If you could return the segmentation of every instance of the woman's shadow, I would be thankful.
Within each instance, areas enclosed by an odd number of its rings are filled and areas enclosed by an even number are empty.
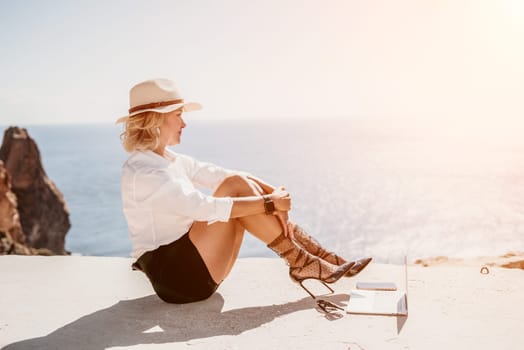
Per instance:
[[[176,305],[163,302],[155,294],[140,298],[120,301],[116,304],[83,317],[58,329],[46,336],[25,340],[7,345],[2,350],[29,349],[85,349],[100,350],[115,346],[130,346],[140,344],[158,344],[189,341],[193,339],[204,338],[222,335],[237,335],[271,321],[278,317],[301,310],[315,308],[315,302],[309,297],[283,304],[267,306],[238,308],[222,312],[224,299],[218,292],[203,302]],[[330,301],[338,303],[347,300],[348,294],[330,295]],[[153,328],[153,332],[144,332]]]

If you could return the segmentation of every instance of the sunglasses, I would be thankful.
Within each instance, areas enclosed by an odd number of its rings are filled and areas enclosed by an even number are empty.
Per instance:
[[[316,300],[317,306],[323,311],[328,314],[329,314],[342,310],[342,311],[345,309],[333,303],[326,300],[321,299],[317,299],[319,300]]]

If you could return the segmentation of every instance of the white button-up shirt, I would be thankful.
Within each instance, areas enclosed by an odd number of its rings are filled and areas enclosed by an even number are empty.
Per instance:
[[[123,210],[128,226],[129,234],[132,244],[131,257],[137,258],[147,251],[155,249],[162,245],[170,243],[184,235],[189,229],[194,221],[207,221],[209,225],[218,221],[227,222],[230,218],[233,201],[231,197],[215,197],[207,195],[198,190],[195,186],[214,190],[226,176],[236,174],[249,175],[247,173],[225,169],[213,164],[198,161],[189,156],[177,153],[167,148],[163,157],[152,151],[133,151],[122,167],[121,185]]]

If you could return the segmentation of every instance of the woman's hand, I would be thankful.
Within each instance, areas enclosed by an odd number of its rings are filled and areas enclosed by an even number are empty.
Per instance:
[[[293,233],[294,231],[294,224],[289,221],[288,212],[291,208],[291,198],[288,192],[281,186],[274,190],[271,197],[275,205],[276,210],[273,215],[277,217],[282,228],[285,236],[294,239]]]
[[[291,239],[294,239],[294,232],[296,224],[290,219],[288,218],[287,222],[287,226],[288,234]]]
[[[288,214],[288,212],[282,211],[276,211],[273,215],[277,216],[278,221],[279,220],[280,224],[283,229],[284,233],[285,236],[291,238],[289,239],[294,239],[294,235],[295,223],[290,220]]]
[[[285,187],[281,186],[280,186],[273,191],[270,196],[274,203],[276,211],[283,211],[288,212],[291,208],[291,198],[289,194],[285,189]]]

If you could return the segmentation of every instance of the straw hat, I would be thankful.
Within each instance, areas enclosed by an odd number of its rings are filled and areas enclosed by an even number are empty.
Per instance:
[[[142,112],[151,111],[162,113],[168,113],[182,107],[186,112],[198,110],[202,108],[201,104],[194,102],[185,102],[173,81],[166,79],[152,79],[137,84],[130,89],[130,107],[128,115],[120,118],[116,121],[116,124],[126,122],[129,118]]]

